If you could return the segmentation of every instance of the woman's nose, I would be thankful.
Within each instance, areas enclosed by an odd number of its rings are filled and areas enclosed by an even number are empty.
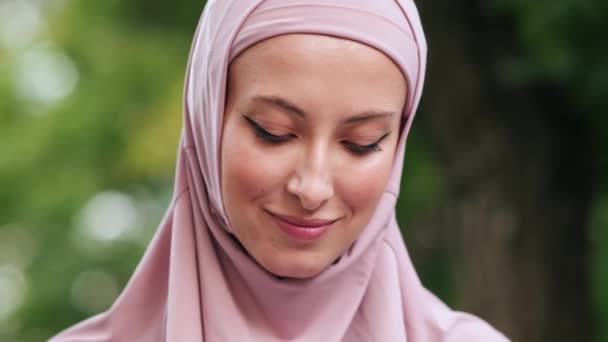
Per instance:
[[[317,153],[313,153],[310,157],[305,159],[297,169],[287,183],[287,191],[298,198],[303,208],[308,211],[312,211],[317,209],[334,195],[334,191],[327,158],[323,152],[319,151]]]

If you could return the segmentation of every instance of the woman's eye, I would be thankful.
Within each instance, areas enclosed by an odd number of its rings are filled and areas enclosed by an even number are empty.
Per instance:
[[[343,141],[342,144],[346,147],[353,153],[357,155],[365,155],[374,152],[382,151],[380,146],[380,142],[386,138],[391,132],[388,132],[372,143],[367,145],[361,145],[357,144],[347,141]]]
[[[243,114],[243,118],[252,126],[256,135],[263,140],[270,143],[276,144],[280,143],[285,142],[295,137],[293,134],[281,135],[276,135],[269,132],[265,129],[257,122]]]
[[[343,142],[343,145],[347,147],[349,150],[355,154],[360,155],[364,155],[373,152],[382,151],[382,150],[379,145],[379,141],[368,145],[359,145],[354,143],[348,142]]]

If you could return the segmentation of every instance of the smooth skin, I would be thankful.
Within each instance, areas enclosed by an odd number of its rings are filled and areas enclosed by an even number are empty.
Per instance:
[[[338,259],[355,241],[370,220],[385,189],[393,163],[406,96],[406,81],[401,71],[390,58],[373,48],[353,41],[328,36],[305,34],[288,34],[262,41],[244,51],[230,64],[221,146],[221,172],[223,201],[232,232],[246,251],[267,271],[279,277],[308,278],[317,275]],[[276,214],[303,220],[321,219],[333,222],[325,233],[316,239],[305,241],[292,237],[278,227]]]

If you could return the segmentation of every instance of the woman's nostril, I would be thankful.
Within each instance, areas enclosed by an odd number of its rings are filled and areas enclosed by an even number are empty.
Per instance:
[[[298,198],[303,208],[307,210],[315,210],[330,199],[334,195],[333,186],[327,177],[322,177],[311,175],[306,176],[294,177],[287,183],[287,191]]]

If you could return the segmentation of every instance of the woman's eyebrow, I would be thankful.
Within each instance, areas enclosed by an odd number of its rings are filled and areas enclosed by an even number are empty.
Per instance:
[[[277,107],[284,110],[289,113],[294,114],[301,118],[305,118],[306,114],[304,110],[301,109],[294,104],[288,100],[277,96],[268,96],[259,95],[255,96],[251,99],[255,102],[262,102]]]
[[[306,112],[290,101],[284,98],[277,96],[256,95],[251,99],[255,102],[261,102],[280,108],[288,113],[293,114],[301,118],[306,118]],[[354,124],[369,120],[394,117],[395,113],[390,111],[372,110],[368,110],[342,120],[342,124]]]
[[[341,122],[344,124],[354,124],[369,120],[375,119],[392,118],[395,114],[394,112],[386,111],[381,111],[369,110],[371,111],[366,111],[356,115],[346,118]]]

